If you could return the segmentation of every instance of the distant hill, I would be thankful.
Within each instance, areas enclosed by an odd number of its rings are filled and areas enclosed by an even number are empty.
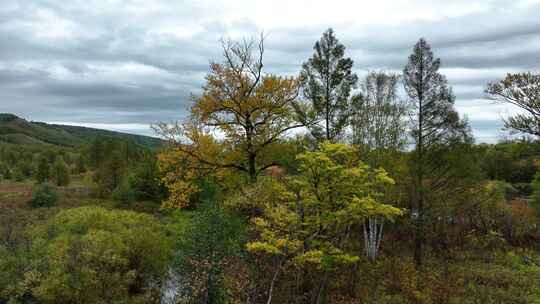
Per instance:
[[[17,144],[53,145],[71,147],[78,146],[92,141],[97,138],[105,138],[130,139],[143,146],[150,148],[156,148],[161,146],[165,143],[157,138],[146,136],[136,135],[106,130],[75,126],[48,124],[41,122],[30,122],[17,116],[12,114],[0,113],[0,142],[5,142]]]

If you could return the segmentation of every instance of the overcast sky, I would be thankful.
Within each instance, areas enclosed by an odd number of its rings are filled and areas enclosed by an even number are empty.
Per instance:
[[[346,54],[354,60],[354,68],[361,76],[369,70],[401,71],[414,44],[421,37],[425,37],[442,60],[442,71],[448,78],[457,96],[457,107],[460,113],[468,116],[478,142],[494,142],[503,134],[500,118],[516,110],[510,106],[492,104],[485,100],[483,90],[487,82],[502,78],[507,72],[540,71],[540,0],[352,0],[348,1],[280,0],[173,1],[169,0],[1,0],[0,11],[0,112],[10,112],[31,120],[77,124],[141,134],[152,134],[147,125],[156,122],[182,119],[190,105],[190,94],[200,92],[210,60],[220,60],[219,38],[253,36],[263,31],[267,34],[265,59],[267,71],[287,75],[296,75],[302,63],[311,55],[313,44],[329,26],[334,28],[337,36],[347,48]]]

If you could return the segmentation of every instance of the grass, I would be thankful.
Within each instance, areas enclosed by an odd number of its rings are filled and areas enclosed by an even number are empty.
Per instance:
[[[97,198],[92,195],[92,188],[91,173],[71,175],[69,186],[63,187],[57,187],[60,197],[56,204],[56,208],[74,208],[84,206],[100,206],[109,209],[127,209],[145,213],[158,214],[164,213],[160,209],[160,204],[152,201],[138,201],[130,204],[126,204],[107,198]],[[0,213],[7,207],[27,209],[26,203],[31,199],[33,189],[37,183],[33,180],[29,179],[21,182],[17,182],[9,180],[0,180]]]

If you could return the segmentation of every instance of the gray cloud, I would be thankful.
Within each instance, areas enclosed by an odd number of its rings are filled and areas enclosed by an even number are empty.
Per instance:
[[[443,62],[443,69],[456,93],[458,110],[468,116],[479,141],[495,141],[501,134],[500,113],[511,109],[482,101],[484,84],[502,77],[508,72],[525,70],[540,71],[540,33],[540,3],[534,0],[508,1],[501,0],[479,1],[456,0],[452,2],[419,0],[406,5],[395,1],[378,1],[360,8],[357,4],[337,0],[334,10],[311,0],[297,7],[288,2],[275,3],[276,7],[290,5],[289,9],[276,10],[271,6],[246,0],[230,1],[197,1],[133,0],[120,3],[95,0],[75,1],[45,0],[40,1],[8,0],[0,8],[0,112],[12,112],[33,120],[86,123],[148,135],[147,124],[162,120],[167,121],[184,118],[191,102],[190,93],[199,93],[210,61],[220,59],[219,38],[256,35],[263,30],[267,35],[266,67],[268,72],[289,75],[297,74],[303,61],[309,57],[314,43],[326,28],[333,26],[339,38],[347,47],[347,54],[355,60],[355,71],[363,75],[366,71],[384,69],[399,72],[405,63],[413,45],[421,37],[425,37]],[[343,12],[343,3],[351,7]]]

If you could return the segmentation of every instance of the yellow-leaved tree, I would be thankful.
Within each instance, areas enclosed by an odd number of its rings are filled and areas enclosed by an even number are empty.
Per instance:
[[[352,227],[363,223],[366,218],[375,215],[391,220],[402,214],[403,210],[381,203],[383,187],[395,183],[383,169],[373,169],[360,161],[354,148],[343,144],[334,144],[326,142],[320,145],[319,150],[298,155],[299,175],[275,181],[266,181],[265,187],[252,187],[256,193],[247,192],[232,202],[238,205],[258,203],[261,214],[252,219],[255,229],[258,234],[257,239],[247,244],[248,250],[256,254],[272,264],[273,275],[269,280],[266,303],[270,303],[279,273],[286,267],[290,266],[315,271],[320,280],[311,288],[313,303],[318,303],[328,281],[330,274],[345,266],[355,263],[359,258],[359,252],[354,251],[346,245],[353,235]]]
[[[163,123],[154,126],[154,130],[172,143],[172,148],[163,153],[172,155],[161,157],[162,167],[167,168],[166,172],[177,172],[166,176],[164,181],[172,195],[167,205],[185,206],[189,204],[188,197],[198,189],[192,184],[193,173],[177,171],[197,168],[200,173],[201,168],[212,170],[241,172],[247,176],[250,182],[255,182],[260,173],[270,167],[278,164],[266,155],[268,150],[279,141],[292,129],[303,126],[295,121],[294,103],[298,94],[299,80],[293,77],[284,77],[263,73],[264,40],[262,36],[258,43],[245,40],[241,42],[229,41],[222,41],[224,62],[212,63],[201,96],[194,96],[194,104],[191,108],[189,121],[171,124]],[[190,163],[175,170],[169,170],[179,164],[178,159],[182,159],[181,163]]]

